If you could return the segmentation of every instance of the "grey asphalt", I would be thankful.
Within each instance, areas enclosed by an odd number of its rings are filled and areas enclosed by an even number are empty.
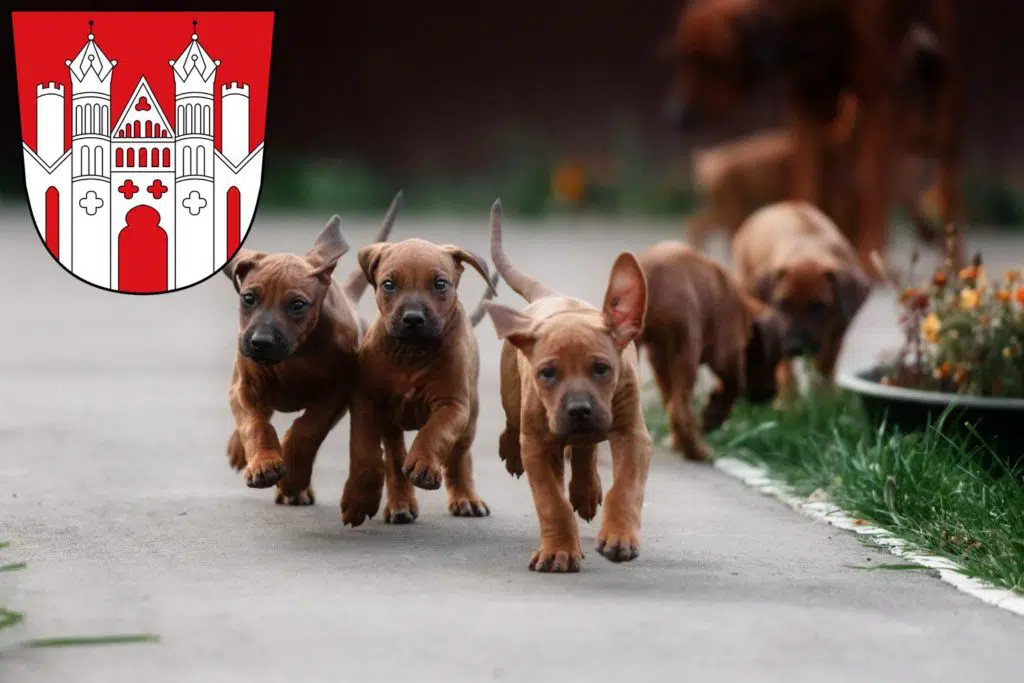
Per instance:
[[[922,571],[865,571],[854,568],[893,560],[849,534],[809,520],[714,470],[658,452],[653,463],[644,511],[642,555],[631,564],[613,565],[592,550],[598,522],[581,525],[587,552],[581,574],[556,576],[530,573],[526,563],[538,539],[528,484],[507,476],[495,452],[501,417],[497,385],[498,344],[488,319],[480,325],[482,410],[474,454],[479,490],[494,511],[488,519],[456,519],[446,515],[443,492],[419,492],[422,514],[415,525],[390,528],[378,517],[358,529],[342,528],[337,505],[346,470],[348,421],[342,422],[322,447],[313,478],[319,501],[314,508],[275,507],[272,492],[250,490],[227,465],[224,449],[231,425],[226,393],[235,333],[236,296],[222,275],[185,292],[155,298],[118,296],[90,288],[65,275],[43,251],[22,208],[0,211],[0,283],[4,300],[0,363],[0,538],[12,541],[0,562],[26,561],[25,571],[0,574],[0,602],[27,614],[24,627],[0,632],[4,645],[28,638],[151,631],[162,638],[158,644],[9,652],[0,656],[0,679],[13,682],[354,681],[509,681],[658,680],[830,682],[1022,681],[1024,620],[965,595]],[[555,220],[532,228],[510,217],[506,222],[506,246],[515,261],[565,292],[599,301],[614,254],[681,234],[672,223]],[[892,294],[878,292],[861,313],[840,365],[860,367],[898,342]],[[398,220],[395,239],[414,235],[486,252],[486,206],[477,221]],[[304,251],[322,224],[314,219],[277,217],[257,220],[247,247]],[[1024,260],[1022,239],[975,236],[971,246],[984,246],[996,269]],[[364,244],[376,228],[376,220],[352,219],[343,226],[351,245]],[[465,300],[474,302],[484,286],[469,272],[462,287]],[[601,451],[602,479],[610,482],[606,449]],[[520,303],[502,284],[500,301]],[[356,266],[351,252],[338,271]]]

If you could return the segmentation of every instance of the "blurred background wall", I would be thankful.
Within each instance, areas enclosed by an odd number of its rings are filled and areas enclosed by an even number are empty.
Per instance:
[[[423,209],[476,209],[499,193],[511,208],[538,213],[551,208],[552,178],[560,169],[584,173],[590,209],[671,214],[686,211],[694,202],[686,187],[688,152],[695,144],[704,144],[779,122],[779,94],[767,91],[754,105],[691,138],[671,129],[662,120],[660,110],[670,71],[658,58],[658,47],[672,32],[680,0],[649,0],[627,3],[604,0],[435,0],[424,2],[294,0],[288,3],[118,2],[65,3],[73,9],[276,9],[263,208],[379,211],[398,185],[407,189],[410,204]],[[1024,187],[1024,127],[1017,124],[1024,102],[1024,43],[1019,36],[1024,20],[1024,3],[1010,0],[961,0],[962,31],[970,98],[967,144],[969,210],[976,221],[1021,223],[1016,192]],[[3,107],[2,192],[21,195],[21,160],[10,22],[0,34],[8,105]]]

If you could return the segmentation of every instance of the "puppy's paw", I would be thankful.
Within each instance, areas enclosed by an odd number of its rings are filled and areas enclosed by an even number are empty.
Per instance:
[[[490,511],[488,505],[479,497],[475,495],[458,495],[449,497],[448,509],[451,515],[462,517],[484,517],[489,515]]]
[[[583,555],[579,549],[578,543],[574,546],[570,544],[564,547],[543,545],[532,555],[529,565],[529,570],[547,573],[572,573],[579,572]]]
[[[710,433],[719,429],[724,423],[728,417],[728,412],[713,405],[709,405],[702,414],[701,425],[703,433]]]
[[[410,457],[406,461],[403,467],[403,471],[409,480],[416,487],[428,490],[435,490],[441,487],[442,479],[442,470],[434,463],[422,458],[414,459]]]
[[[346,482],[340,504],[343,524],[358,527],[368,519],[374,517],[379,510],[382,494],[383,485],[371,486],[363,482],[357,482],[350,477]]]
[[[524,472],[524,468],[522,463],[519,439],[519,433],[511,431],[507,426],[499,438],[499,456],[505,464],[506,470],[512,475],[516,477],[521,477]]]
[[[284,478],[286,471],[284,461],[280,454],[259,454],[244,468],[244,477],[247,486],[251,488],[268,488],[275,485]]]
[[[698,462],[703,462],[711,460],[711,453],[707,446],[702,441],[696,441],[688,448],[682,449],[683,456],[686,460]]]
[[[638,557],[640,543],[638,530],[625,527],[611,526],[606,523],[602,528],[597,537],[597,550],[602,556],[615,563],[630,561]]]
[[[237,430],[233,430],[227,446],[227,455],[229,464],[234,470],[239,471],[243,470],[247,466],[247,461],[244,448]]]
[[[312,487],[308,487],[300,491],[296,494],[286,494],[279,485],[275,499],[275,503],[279,505],[298,506],[309,506],[315,504],[315,496]]]
[[[569,500],[574,511],[578,513],[581,518],[588,522],[596,516],[598,508],[601,504],[603,495],[599,476],[594,475],[593,479],[578,481],[574,478],[569,481]]]
[[[399,525],[413,523],[419,516],[418,503],[414,497],[410,497],[399,501],[388,500],[385,506],[384,515],[383,519],[385,523]]]

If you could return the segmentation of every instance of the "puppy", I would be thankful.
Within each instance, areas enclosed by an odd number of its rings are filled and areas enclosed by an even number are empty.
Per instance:
[[[356,355],[363,328],[355,306],[367,286],[361,270],[355,272],[340,286],[332,277],[336,264],[349,249],[340,229],[340,218],[334,215],[305,256],[241,250],[223,269],[240,296],[240,329],[230,391],[230,404],[236,425],[227,447],[230,466],[244,471],[245,483],[254,489],[277,485],[277,504],[312,505],[315,500],[310,478],[320,443],[348,410],[356,377]],[[280,442],[270,421],[274,412],[302,412]],[[402,195],[397,193],[376,236],[379,243],[388,240]]]
[[[856,251],[831,220],[813,205],[801,202],[782,202],[757,210],[740,228],[733,241],[733,257],[736,276],[747,292],[772,306],[781,315],[786,330],[782,352],[785,357],[812,355],[820,375],[831,383],[846,330],[870,293],[871,283],[861,266]],[[795,387],[791,364],[785,360],[780,365],[779,392],[787,400],[792,397]]]
[[[374,286],[380,315],[369,328],[359,351],[360,385],[353,401],[350,440],[350,469],[341,500],[342,524],[358,526],[377,513],[385,483],[387,489],[384,522],[399,524],[414,522],[419,513],[413,486],[430,490],[439,488],[444,478],[451,515],[482,518],[491,512],[474,487],[470,449],[475,436],[479,407],[478,393],[479,355],[473,326],[485,315],[482,308],[471,318],[467,317],[456,292],[466,263],[480,273],[489,284],[483,300],[493,297],[496,280],[490,278],[486,262],[466,249],[451,245],[441,246],[416,238],[398,243],[367,245],[357,255],[365,280]],[[403,432],[419,430],[407,454]]]
[[[702,428],[706,432],[716,429],[727,419],[738,396],[742,394],[755,403],[767,402],[777,394],[775,370],[782,357],[783,326],[780,318],[770,307],[744,293],[724,268],[681,242],[666,241],[655,245],[638,258],[648,283],[648,304],[644,330],[636,342],[645,348],[664,404],[669,415],[673,449],[694,460],[706,460],[708,452],[696,429],[692,412],[692,399],[699,366],[706,363],[719,380],[719,386],[711,395],[702,416]]]
[[[602,310],[580,300],[560,295],[514,267],[502,249],[500,200],[491,208],[490,251],[497,270],[510,287],[529,303],[522,312],[493,302],[484,303],[499,337],[504,339],[501,360],[501,396],[507,424],[499,440],[499,453],[510,473],[519,476],[526,470],[540,525],[540,546],[530,559],[529,569],[545,572],[579,572],[582,552],[574,510],[589,522],[603,499],[597,467],[596,445],[603,441],[610,441],[615,480],[605,499],[604,517],[597,538],[597,551],[613,562],[632,561],[639,553],[641,513],[652,445],[641,411],[637,353],[633,341],[643,328],[648,286],[633,254],[621,253],[613,266]],[[565,459],[569,460],[572,473],[567,501],[564,492]]]

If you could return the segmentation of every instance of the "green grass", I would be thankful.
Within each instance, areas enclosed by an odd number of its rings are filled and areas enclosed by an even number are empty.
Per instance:
[[[118,634],[102,636],[79,636],[33,639],[16,644],[17,647],[36,649],[45,648],[80,646],[88,646],[159,642],[159,636],[151,634]],[[0,607],[0,631],[13,628],[24,622],[25,618],[23,614],[4,607]],[[28,565],[23,562],[18,562],[0,565],[0,572],[8,572],[24,570]],[[8,548],[9,542],[0,542],[0,550]]]
[[[872,428],[855,397],[842,393],[801,402],[786,412],[740,404],[722,429],[708,436],[708,441],[717,455],[728,455],[767,469],[771,476],[787,484],[796,494],[807,496],[816,491],[850,514],[888,530],[921,551],[951,559],[960,565],[966,574],[1024,594],[1024,487],[1018,477],[982,468],[973,455],[932,426],[918,433],[902,434],[892,430]],[[660,405],[647,409],[649,428],[657,441],[667,433],[665,417]]]

